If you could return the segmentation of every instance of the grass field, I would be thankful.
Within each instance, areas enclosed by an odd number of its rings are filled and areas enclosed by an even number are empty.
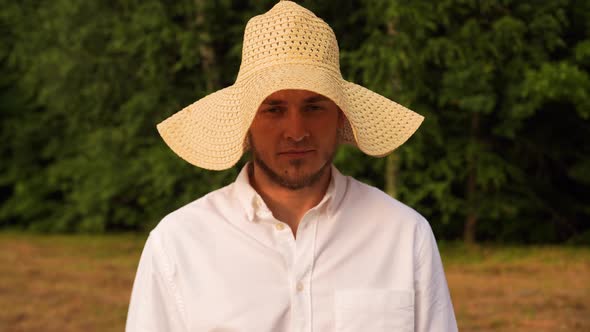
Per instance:
[[[91,236],[42,236],[8,233],[0,233],[0,331],[123,331],[129,296],[137,264],[146,236],[124,235],[95,237]],[[460,331],[590,331],[590,248],[550,247],[500,247],[484,246],[467,250],[462,245],[441,245],[441,251],[459,325]]]

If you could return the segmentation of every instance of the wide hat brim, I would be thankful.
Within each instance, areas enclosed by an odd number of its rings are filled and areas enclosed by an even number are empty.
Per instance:
[[[158,124],[157,129],[168,146],[180,157],[193,165],[210,170],[225,170],[236,164],[247,149],[247,133],[259,106],[265,98],[274,92],[286,89],[299,89],[312,91],[327,97],[337,104],[346,116],[345,126],[340,133],[339,142],[346,144],[353,144],[366,154],[373,156],[382,156],[391,152],[401,145],[417,130],[424,118],[420,115],[403,106],[368,89],[340,78],[338,74],[317,66],[293,63],[264,68],[231,86],[220,90],[200,99]]]

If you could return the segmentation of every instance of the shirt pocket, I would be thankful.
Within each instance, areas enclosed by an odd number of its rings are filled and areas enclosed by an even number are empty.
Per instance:
[[[345,290],[336,290],[334,294],[335,328],[336,332],[347,332],[370,331],[374,332],[387,331],[392,331],[407,332],[414,331],[414,292],[410,290],[376,289],[347,289]]]

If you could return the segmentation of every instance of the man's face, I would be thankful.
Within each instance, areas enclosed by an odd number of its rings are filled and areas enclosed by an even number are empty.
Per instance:
[[[251,125],[249,132],[249,140],[255,167],[261,170],[274,182],[284,187],[295,190],[310,186],[316,182],[330,165],[338,143],[338,129],[342,126],[343,116],[338,106],[328,98],[307,90],[280,90],[267,97],[260,106]]]

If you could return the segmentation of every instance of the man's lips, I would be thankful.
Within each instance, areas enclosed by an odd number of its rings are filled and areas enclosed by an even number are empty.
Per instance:
[[[315,151],[314,149],[291,149],[293,150],[288,150],[277,153],[280,155],[287,156],[292,156],[296,157],[297,156],[303,156],[307,154],[311,153]]]

